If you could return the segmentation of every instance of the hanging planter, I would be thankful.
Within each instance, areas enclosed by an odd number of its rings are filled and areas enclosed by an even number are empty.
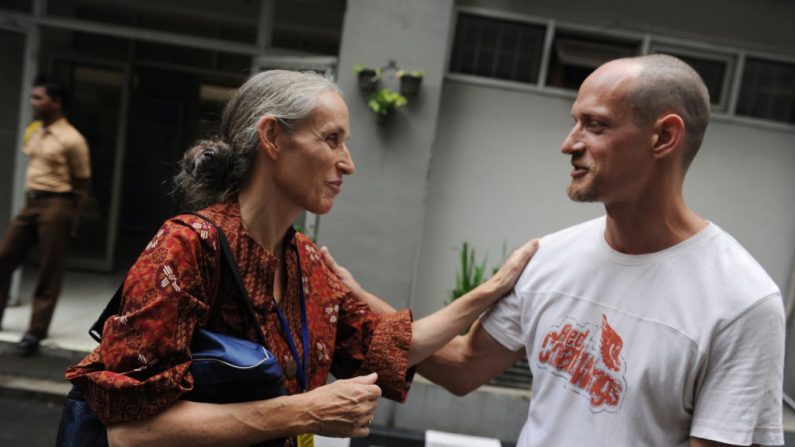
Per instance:
[[[357,75],[359,89],[364,92],[372,92],[377,89],[381,76],[380,69],[376,68],[365,67],[360,64],[354,65],[354,71]]]
[[[414,97],[418,95],[424,75],[424,71],[418,70],[408,72],[401,70],[396,73],[400,81],[400,93],[405,96],[410,97]]]
[[[404,105],[407,103],[407,99],[399,93],[393,90],[387,88],[383,88],[373,93],[369,97],[368,105],[377,115],[377,123],[380,125],[384,125],[389,121],[389,117],[393,114],[395,109]]]

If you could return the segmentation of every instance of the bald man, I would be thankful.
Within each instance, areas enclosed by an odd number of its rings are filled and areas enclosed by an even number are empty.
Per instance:
[[[702,446],[783,444],[782,397],[784,346],[784,314],[780,291],[764,270],[740,244],[717,225],[697,215],[683,200],[683,182],[688,169],[700,146],[710,117],[708,91],[699,75],[683,61],[663,54],[611,61],[598,68],[583,82],[571,111],[574,123],[561,148],[571,159],[569,197],[576,202],[602,202],[606,215],[543,237],[539,249],[510,295],[504,298],[465,335],[457,338],[419,367],[419,372],[457,394],[467,394],[527,356],[534,383],[528,418],[517,446]],[[334,266],[358,296],[377,308],[380,302],[362,289],[344,269]]]

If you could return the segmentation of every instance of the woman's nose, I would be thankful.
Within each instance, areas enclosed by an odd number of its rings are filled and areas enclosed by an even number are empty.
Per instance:
[[[344,175],[352,175],[355,171],[355,165],[352,159],[349,149],[346,144],[344,147],[342,158],[338,164],[339,169],[342,171]]]

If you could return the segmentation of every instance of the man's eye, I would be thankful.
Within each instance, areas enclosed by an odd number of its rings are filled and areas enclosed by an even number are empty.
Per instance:
[[[587,127],[591,129],[598,130],[602,129],[605,127],[604,123],[594,120],[588,121],[587,126]]]
[[[329,141],[329,143],[336,146],[339,142],[339,138],[337,134],[332,134],[327,137],[327,141]]]

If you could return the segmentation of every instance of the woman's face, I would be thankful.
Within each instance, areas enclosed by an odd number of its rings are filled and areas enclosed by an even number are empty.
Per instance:
[[[356,169],[345,141],[349,136],[349,112],[344,100],[335,92],[330,91],[319,95],[317,106],[311,114],[291,131],[280,129],[278,139],[280,153],[276,171],[276,181],[288,197],[299,206],[315,214],[325,214],[331,210],[335,198],[341,191],[344,176],[353,174]]]

